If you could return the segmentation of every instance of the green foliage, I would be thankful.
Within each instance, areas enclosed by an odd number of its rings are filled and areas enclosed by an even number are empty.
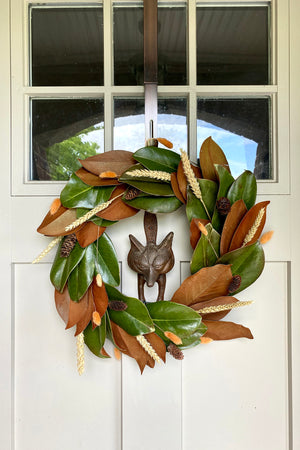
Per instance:
[[[219,255],[220,236],[217,231],[213,229],[212,225],[209,223],[206,227],[208,233],[207,237],[202,233],[192,256],[191,265],[191,273],[193,274],[200,270],[200,269],[204,267],[213,266],[216,262]]]

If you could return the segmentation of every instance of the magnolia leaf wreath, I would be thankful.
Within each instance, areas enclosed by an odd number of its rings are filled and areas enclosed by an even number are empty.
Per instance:
[[[209,137],[201,146],[198,165],[191,164],[185,151],[181,151],[181,156],[172,150],[150,145],[133,152],[115,150],[80,160],[82,167],[73,174],[58,198],[54,200],[48,213],[39,227],[38,232],[55,238],[34,262],[39,262],[55,245],[59,245],[51,270],[50,279],[55,288],[55,302],[57,310],[66,325],[66,329],[76,326],[78,372],[82,373],[84,369],[84,343],[99,358],[110,358],[104,347],[107,338],[113,343],[115,356],[119,359],[122,352],[136,360],[142,373],[146,365],[153,368],[156,362],[165,361],[167,351],[176,359],[183,359],[183,350],[214,340],[225,340],[243,337],[253,339],[251,331],[242,325],[222,320],[232,309],[252,303],[239,301],[235,296],[254,282],[262,272],[265,260],[262,245],[270,239],[272,232],[266,233],[260,238],[266,219],[267,200],[255,204],[257,189],[255,176],[248,169],[236,179],[231,175],[229,165],[221,148]],[[106,229],[119,221],[135,215],[142,209],[152,213],[171,213],[184,205],[190,227],[190,240],[193,251],[190,265],[191,274],[176,291],[170,301],[161,301],[154,303],[143,303],[139,299],[126,296],[116,288],[120,284],[118,258],[112,242],[106,233]],[[167,140],[159,139],[161,143],[171,147]]]

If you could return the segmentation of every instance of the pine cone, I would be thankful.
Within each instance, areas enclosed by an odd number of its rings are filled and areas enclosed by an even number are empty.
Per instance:
[[[125,199],[127,200],[131,200],[137,197],[140,191],[140,190],[134,187],[129,187],[129,189],[127,191],[125,195]]]
[[[228,290],[228,294],[232,294],[233,293],[240,287],[241,283],[241,276],[239,275],[234,275],[229,285]]]
[[[61,257],[68,257],[73,249],[77,241],[76,234],[74,233],[71,234],[65,237],[64,241],[61,247],[60,254]]]
[[[168,352],[176,359],[178,360],[182,360],[184,359],[184,355],[180,348],[175,345],[176,344],[170,343],[167,348]]]
[[[108,305],[111,310],[118,311],[122,311],[126,310],[128,306],[125,302],[117,300],[111,300]]]
[[[226,197],[221,197],[216,203],[216,207],[219,213],[219,214],[224,216],[228,214],[229,213],[231,209],[231,205],[229,199]]]

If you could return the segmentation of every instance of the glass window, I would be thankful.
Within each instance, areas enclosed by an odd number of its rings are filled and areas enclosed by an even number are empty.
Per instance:
[[[169,6],[164,4],[158,7],[158,84],[163,85],[182,85],[187,84],[187,50],[186,35],[187,31],[186,14],[186,6]]]
[[[32,99],[31,104],[32,135],[31,139],[32,157],[31,180],[67,180],[71,176],[72,172],[81,166],[77,159],[82,159],[104,151],[104,122],[103,99]]]
[[[119,150],[126,150],[134,152],[139,148],[143,147],[145,143],[145,125],[144,102],[144,98],[114,98],[114,149]]]
[[[233,176],[236,177],[242,173],[246,169],[253,171],[258,179],[272,179],[270,155],[270,98],[262,98],[208,99],[199,98],[197,112],[197,147],[200,148],[202,143],[207,137],[211,136],[223,150],[228,160]]]
[[[269,11],[268,7],[233,7],[226,6],[220,7],[197,7],[197,85],[262,85],[269,84],[269,27],[268,23]]]
[[[181,148],[187,151],[187,137],[188,133],[187,116],[187,98],[158,98],[158,137],[162,137],[166,138],[172,142],[174,146],[173,150],[179,152]]]
[[[64,7],[31,7],[31,86],[90,86],[103,85],[103,14],[102,7],[68,8]]]
[[[113,9],[113,19],[114,23],[113,30],[114,52],[114,85],[142,85],[144,82],[144,49],[143,45],[144,33],[143,8],[138,6],[134,7],[127,7],[115,6]]]

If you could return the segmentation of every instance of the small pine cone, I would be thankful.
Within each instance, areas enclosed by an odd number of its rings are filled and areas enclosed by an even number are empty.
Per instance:
[[[170,343],[167,348],[168,352],[176,359],[178,360],[182,360],[184,359],[184,355],[180,348],[175,345],[176,344]]]
[[[61,257],[68,257],[73,249],[77,241],[76,234],[74,233],[71,234],[65,237],[64,241],[61,247],[60,254]]]
[[[224,216],[228,214],[229,213],[231,209],[231,205],[229,199],[226,197],[221,197],[216,203],[216,207],[219,213],[219,214]]]
[[[126,193],[125,195],[125,199],[127,200],[131,200],[137,197],[140,191],[138,191],[140,190],[134,187],[129,187],[129,188]]]
[[[128,306],[125,302],[117,300],[112,300],[114,301],[110,301],[108,305],[111,310],[118,311],[122,311],[126,310]]]
[[[234,275],[229,285],[228,290],[228,294],[232,294],[233,293],[240,287],[241,283],[241,276],[239,275]]]

